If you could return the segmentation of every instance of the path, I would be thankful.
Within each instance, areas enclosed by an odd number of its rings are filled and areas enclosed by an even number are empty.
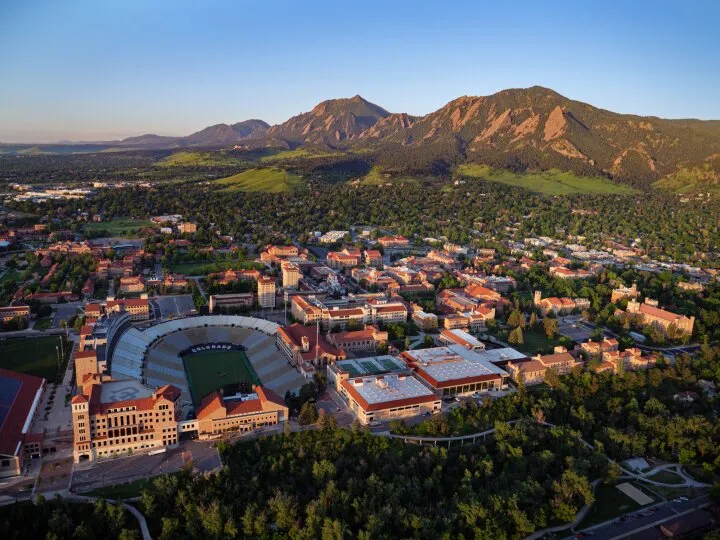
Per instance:
[[[146,520],[145,518],[139,510],[131,505],[121,501],[109,499],[101,499],[109,503],[120,504],[127,510],[138,520],[140,527],[142,536],[144,540],[152,540],[152,536],[150,535]],[[65,495],[64,499],[71,501],[89,503],[87,502],[94,503],[102,498],[95,497],[76,495]]]
[[[573,528],[583,520],[594,503],[583,505],[583,507],[577,514],[575,518],[572,522],[565,524],[547,528],[536,531],[532,534],[526,537],[525,540],[533,540],[540,538],[546,534],[558,532]],[[601,481],[601,479],[596,479],[591,484],[593,493],[595,492],[595,488]]]

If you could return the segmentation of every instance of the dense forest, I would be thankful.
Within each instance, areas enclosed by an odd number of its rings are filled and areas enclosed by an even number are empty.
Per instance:
[[[200,476],[185,475],[160,477],[142,495],[140,506],[157,538],[293,538],[297,539],[386,538],[519,538],[540,527],[569,520],[592,496],[589,479],[605,475],[607,460],[586,450],[566,429],[549,430],[531,422],[500,428],[493,443],[450,452],[443,448],[410,446],[356,429],[324,429],[245,442],[224,449],[222,455],[226,466],[218,475]]]
[[[18,540],[35,539],[58,540],[70,539],[77,540],[103,540],[107,539],[130,540],[139,540],[141,537],[137,520],[121,506],[100,501],[94,503],[70,502],[59,499],[46,500],[40,497],[36,503],[22,502],[0,507],[0,536],[7,540]]]
[[[672,365],[666,362],[646,371],[628,372],[618,375],[586,371],[558,377],[552,370],[548,370],[545,387],[535,389],[521,387],[519,393],[496,400],[486,400],[479,406],[471,402],[465,403],[446,417],[438,416],[411,428],[400,422],[393,423],[395,432],[435,435],[465,434],[478,432],[492,427],[497,421],[507,421],[517,418],[532,417],[572,429],[613,459],[623,460],[636,455],[650,456],[695,467],[707,480],[720,473],[720,423],[718,419],[718,397],[712,392],[707,392],[706,387],[720,384],[720,347],[705,346],[694,360],[682,355]],[[676,396],[683,392],[691,392],[696,396],[692,402],[679,401]]]

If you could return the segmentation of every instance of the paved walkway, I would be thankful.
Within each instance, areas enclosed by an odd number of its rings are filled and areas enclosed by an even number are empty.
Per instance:
[[[574,527],[583,520],[590,509],[593,503],[584,506],[578,513],[573,521],[569,523],[539,530],[526,537],[525,540],[534,540],[543,536],[549,533],[560,532]],[[593,493],[595,492],[595,488],[601,481],[601,479],[596,479],[591,484]]]
[[[136,508],[124,502],[110,499],[103,499],[107,502],[121,505],[133,515],[138,520],[140,527],[143,540],[152,540],[152,536],[150,535],[146,520],[140,511]],[[89,503],[93,503],[101,499],[94,497],[68,494],[63,497],[70,501]]]

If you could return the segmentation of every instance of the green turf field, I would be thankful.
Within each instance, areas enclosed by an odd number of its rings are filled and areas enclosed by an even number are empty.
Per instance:
[[[85,229],[87,232],[94,231],[106,231],[112,236],[123,236],[134,232],[138,229],[150,227],[157,227],[150,220],[127,218],[115,218],[107,221],[97,222],[90,222],[85,225]]]
[[[243,160],[227,155],[226,151],[214,152],[202,152],[180,151],[172,154],[157,163],[160,167],[193,166],[237,166],[243,164]]]
[[[485,165],[471,164],[464,164],[456,168],[456,174],[463,177],[471,177],[514,186],[549,195],[597,194],[616,195],[627,195],[639,193],[633,188],[626,185],[615,183],[603,177],[584,177],[555,169],[533,173],[517,173],[507,170],[493,169]]]
[[[243,269],[250,269],[254,268],[263,269],[264,265],[250,261],[208,261],[204,262],[177,263],[173,263],[169,265],[170,272],[188,275],[196,275],[212,273],[224,271],[228,269],[238,270]]]
[[[183,361],[193,401],[195,406],[199,405],[203,397],[219,388],[240,383],[260,385],[260,380],[251,365],[245,353],[238,350],[211,350],[184,355]]]
[[[302,183],[301,177],[295,174],[282,169],[272,167],[270,168],[260,168],[248,170],[229,177],[218,179],[213,183],[224,186],[223,191],[228,192],[234,192],[238,191],[247,192],[260,192],[279,193],[292,191]]]
[[[56,346],[60,346],[60,336],[48,336],[47,337],[35,338],[8,339],[0,342],[0,367],[11,370],[45,378],[49,381],[54,381],[57,371],[57,357]],[[64,353],[68,354],[68,344],[64,341]]]

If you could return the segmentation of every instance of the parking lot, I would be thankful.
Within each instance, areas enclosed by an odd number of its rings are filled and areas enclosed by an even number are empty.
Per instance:
[[[153,314],[155,319],[163,319],[177,317],[187,315],[195,312],[195,306],[191,295],[169,295],[167,296],[157,296],[150,299],[150,303],[154,312]]]
[[[87,462],[76,464],[73,476],[72,489],[79,493],[114,484],[123,483],[181,470],[185,464],[184,452],[190,452],[193,467],[201,472],[215,470],[221,466],[220,458],[212,442],[189,441],[180,445],[176,448],[168,449],[165,453],[152,455],[141,454],[96,462]]]
[[[62,304],[58,304],[53,306],[55,310],[53,317],[51,328],[61,328],[61,322],[68,320],[75,315],[81,303],[73,302],[74,303]]]

